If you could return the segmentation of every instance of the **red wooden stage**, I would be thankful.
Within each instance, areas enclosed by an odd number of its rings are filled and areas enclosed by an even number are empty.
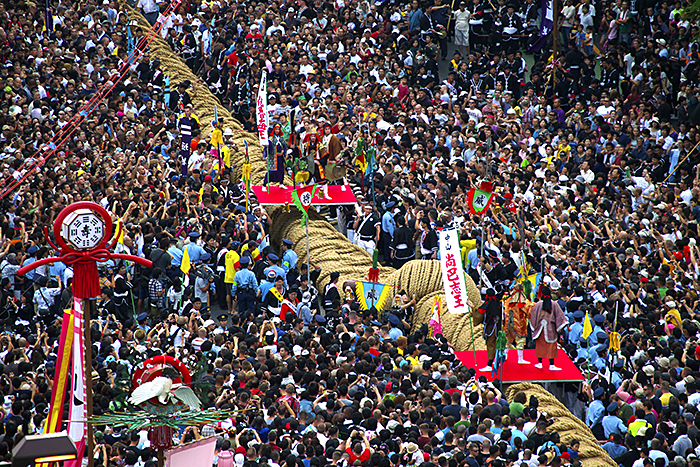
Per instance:
[[[517,351],[511,348],[508,353],[506,362],[503,363],[502,383],[537,382],[582,382],[585,378],[563,349],[558,349],[558,355],[555,361],[555,366],[563,369],[559,371],[548,371],[549,360],[544,359],[542,369],[538,369],[533,366],[537,361],[534,354],[534,349],[524,349],[524,359],[530,362],[529,366],[517,364]],[[488,358],[487,351],[476,351],[476,377],[485,376],[488,381],[501,378],[501,371],[492,377],[492,372],[481,372],[477,370],[486,366]],[[456,351],[455,354],[463,364],[473,369],[475,364],[474,351]]]
[[[314,205],[335,205],[354,204],[357,202],[350,185],[327,185],[327,191],[328,197],[324,196],[325,187],[319,187],[316,194],[313,198],[311,204]],[[252,189],[259,203],[263,205],[279,205],[292,204],[291,194],[295,187],[286,187],[272,186],[268,187],[260,186],[253,186]]]

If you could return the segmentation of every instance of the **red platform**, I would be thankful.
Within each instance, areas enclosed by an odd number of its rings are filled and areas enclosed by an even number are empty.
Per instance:
[[[354,193],[349,185],[328,185],[328,198],[323,197],[323,187],[319,187],[317,194],[312,199],[312,205],[338,205],[353,204],[357,203]],[[268,187],[260,186],[253,186],[252,189],[259,203],[263,205],[279,205],[292,204],[291,198],[291,194],[295,187],[286,187],[272,186]]]
[[[584,376],[569,357],[562,349],[558,349],[558,355],[555,361],[555,365],[563,370],[559,371],[548,371],[549,360],[543,360],[543,369],[538,369],[533,366],[537,361],[534,349],[524,349],[524,359],[532,363],[528,365],[521,365],[517,363],[517,353],[515,349],[510,349],[507,356],[507,361],[503,363],[502,383],[534,382],[580,382],[584,380]],[[485,376],[488,381],[501,378],[501,371],[492,377],[492,372],[483,372],[477,371],[487,365],[488,356],[487,351],[476,351],[476,376]],[[455,354],[463,364],[470,368],[474,368],[474,351],[456,351]]]

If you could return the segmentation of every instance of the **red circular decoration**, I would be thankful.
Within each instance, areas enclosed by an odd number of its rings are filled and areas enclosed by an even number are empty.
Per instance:
[[[75,252],[76,250],[65,241],[61,235],[62,226],[65,218],[73,212],[80,209],[87,209],[94,212],[103,219],[105,226],[105,232],[101,241],[93,250],[103,249],[111,237],[113,225],[111,217],[104,207],[94,202],[81,201],[71,204],[62,210],[57,217],[54,223],[54,234],[56,245],[63,251]]]
[[[162,372],[165,367],[170,367],[176,370],[181,376],[173,379],[173,383],[178,383],[187,384],[191,383],[191,376],[185,364],[179,360],[169,356],[160,355],[147,359],[136,366],[132,380],[132,390],[144,383],[151,381],[158,376],[162,376]]]

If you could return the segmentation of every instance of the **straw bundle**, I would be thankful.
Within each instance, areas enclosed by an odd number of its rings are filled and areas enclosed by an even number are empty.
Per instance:
[[[610,457],[607,452],[600,447],[588,426],[577,418],[555,397],[541,386],[530,383],[521,383],[510,386],[505,392],[505,397],[511,401],[517,393],[522,391],[526,393],[528,398],[532,395],[536,396],[539,402],[538,410],[546,413],[555,420],[554,424],[550,427],[550,431],[557,431],[561,437],[561,441],[568,444],[573,439],[577,439],[581,442],[579,457],[584,467],[613,467],[617,465]]]

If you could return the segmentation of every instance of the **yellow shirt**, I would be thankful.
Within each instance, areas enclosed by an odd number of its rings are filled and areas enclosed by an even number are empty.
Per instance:
[[[659,399],[663,407],[668,407],[669,405],[669,401],[672,396],[673,395],[669,392],[667,393],[662,393]]]
[[[238,264],[240,257],[236,251],[228,251],[225,255],[225,275],[224,282],[229,284],[233,284],[236,271],[236,264]]]
[[[223,163],[225,168],[230,168],[231,166],[231,150],[225,145],[221,147],[221,152]]]
[[[460,244],[462,256],[463,265],[466,265],[467,261],[467,256],[470,251],[476,248],[476,239],[468,239],[466,240],[460,240]]]

